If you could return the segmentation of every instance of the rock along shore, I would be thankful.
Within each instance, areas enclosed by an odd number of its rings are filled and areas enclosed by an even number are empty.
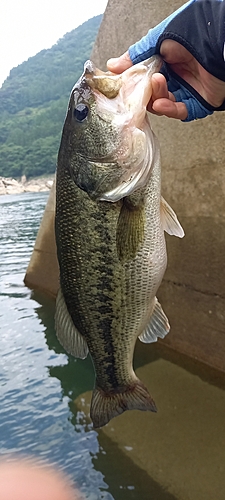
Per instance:
[[[54,175],[50,176],[31,179],[27,181],[25,176],[22,177],[20,181],[16,180],[12,178],[5,178],[0,176],[0,195],[14,194],[18,194],[28,192],[40,192],[49,191],[53,184],[54,179]]]

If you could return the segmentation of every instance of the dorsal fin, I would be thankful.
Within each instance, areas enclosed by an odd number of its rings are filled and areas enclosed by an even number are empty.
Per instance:
[[[68,311],[65,301],[61,288],[60,288],[57,295],[56,301],[55,324],[56,334],[59,341],[64,348],[68,353],[73,355],[74,357],[83,359],[87,357],[88,353],[88,347],[85,339],[79,332],[75,326],[71,317]]]
[[[161,211],[161,220],[163,228],[163,230],[167,232],[168,234],[176,236],[180,238],[183,238],[185,234],[183,229],[175,213],[168,203],[165,200],[161,195],[161,203],[160,207]]]

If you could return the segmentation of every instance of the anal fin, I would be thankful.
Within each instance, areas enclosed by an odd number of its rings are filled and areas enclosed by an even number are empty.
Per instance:
[[[155,303],[152,315],[149,323],[145,329],[139,337],[139,339],[144,343],[149,343],[156,342],[158,338],[162,339],[166,336],[170,329],[170,327],[167,316],[165,314],[160,304],[155,297]]]
[[[65,301],[61,288],[60,288],[57,295],[56,301],[55,324],[56,334],[59,341],[65,350],[70,354],[77,358],[85,359],[88,354],[88,347],[85,339],[79,332],[75,326],[71,317],[68,311]]]

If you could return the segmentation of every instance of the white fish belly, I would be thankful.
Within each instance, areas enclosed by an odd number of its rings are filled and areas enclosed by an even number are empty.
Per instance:
[[[125,264],[126,288],[126,305],[124,317],[124,330],[130,329],[130,334],[136,337],[140,335],[149,323],[153,310],[156,294],[161,282],[167,266],[167,257],[165,237],[160,218],[161,182],[161,174],[159,150],[157,148],[152,169],[152,173],[147,190],[147,196],[145,208],[145,216],[146,220],[145,227],[145,235],[143,243],[134,260]]]

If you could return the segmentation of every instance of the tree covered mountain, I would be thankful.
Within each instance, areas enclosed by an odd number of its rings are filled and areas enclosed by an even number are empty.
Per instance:
[[[71,89],[82,73],[84,63],[90,56],[93,45],[103,16],[99,15],[89,20],[60,39],[51,49],[43,50],[36,55],[12,70],[0,89],[0,176],[9,177],[19,177],[24,174],[29,177],[52,173],[55,171],[56,161],[61,132],[66,112]]]

